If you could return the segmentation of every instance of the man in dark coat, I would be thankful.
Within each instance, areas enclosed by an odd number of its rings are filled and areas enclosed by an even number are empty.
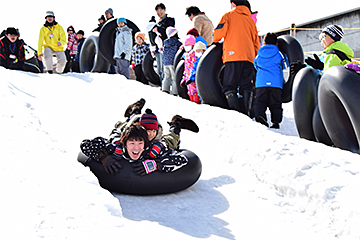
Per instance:
[[[11,69],[22,70],[25,60],[25,53],[24,46],[23,42],[18,39],[19,37],[19,31],[13,27],[9,27],[6,31],[6,35],[4,37],[0,38],[0,66],[2,66],[8,69]]]

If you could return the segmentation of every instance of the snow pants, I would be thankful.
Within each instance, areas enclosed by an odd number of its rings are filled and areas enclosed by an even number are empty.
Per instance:
[[[283,110],[282,109],[282,89],[273,87],[259,87],[261,88],[256,88],[256,96],[253,107],[254,107],[254,112],[255,118],[259,116],[261,116],[266,120],[266,110],[268,107],[271,113],[271,122],[274,123],[280,123],[282,120],[283,115],[282,114]]]
[[[125,59],[121,59],[117,58],[116,61],[117,70],[119,74],[124,75],[128,80],[130,77],[129,67],[130,65],[130,61]]]
[[[53,51],[50,47],[46,47],[44,50],[44,59],[45,67],[47,71],[53,70],[53,55],[55,55],[57,59],[56,70],[57,73],[63,73],[67,60],[66,61],[66,56],[64,51]]]
[[[177,85],[176,84],[174,66],[172,65],[168,65],[164,66],[164,78],[162,84],[162,90],[170,93],[173,95],[178,95]],[[170,88],[171,86],[171,90]]]

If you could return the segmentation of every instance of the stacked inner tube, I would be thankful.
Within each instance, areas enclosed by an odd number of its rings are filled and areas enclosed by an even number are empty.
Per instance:
[[[186,189],[196,183],[200,176],[202,171],[202,165],[198,156],[194,153],[188,150],[182,150],[180,153],[188,159],[188,164],[173,172],[168,173],[156,171],[144,176],[140,176],[134,173],[130,162],[121,158],[119,162],[123,167],[117,175],[109,175],[105,170],[101,163],[90,159],[80,152],[77,160],[90,168],[90,169],[98,179],[100,186],[112,192],[136,195],[153,195],[173,193]]]
[[[116,64],[114,58],[113,60],[115,39],[116,35],[117,19],[114,19],[107,21],[101,29],[99,35],[92,35],[86,39],[82,47],[80,55],[80,71],[84,73],[85,72],[90,72],[107,73],[109,70],[111,64],[114,65]],[[133,40],[136,33],[140,31],[138,27],[131,21],[127,19],[127,23],[128,27],[132,29]]]
[[[160,86],[160,79],[159,75],[155,72],[154,67],[154,63],[155,59],[151,56],[150,50],[145,56],[143,60],[142,66],[143,72],[148,81],[155,85]]]
[[[360,100],[360,76],[353,71],[347,69],[343,66],[334,66],[327,70],[321,78],[317,70],[310,67],[305,68],[299,71],[295,78],[294,82],[293,95],[294,117],[298,132],[300,137],[333,146],[356,153],[360,153],[360,109],[357,104]]]
[[[223,75],[224,65],[222,61],[222,44],[215,44],[208,48],[208,49],[199,61],[196,77],[196,83],[200,96],[204,103],[215,106],[218,106],[224,108],[228,108],[228,105],[224,95],[221,90],[221,80]],[[300,43],[294,38],[288,35],[278,37],[278,44],[279,50],[283,52],[288,57],[289,63],[299,61],[303,62],[304,58],[303,51]],[[284,79],[282,101],[286,103],[291,101],[292,88],[295,75],[289,74],[288,79]]]

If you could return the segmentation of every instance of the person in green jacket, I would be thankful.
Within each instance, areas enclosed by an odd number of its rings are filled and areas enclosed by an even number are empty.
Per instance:
[[[46,18],[45,16],[46,21],[42,28],[40,29],[38,45],[38,52],[39,60],[41,61],[44,59],[45,68],[48,73],[53,73],[53,55],[55,55],[57,59],[57,63],[56,72],[62,74],[66,64],[66,56],[64,50],[64,46],[67,42],[66,34],[62,27],[55,21],[55,17],[54,12],[50,11],[46,11]]]
[[[323,29],[319,36],[319,39],[324,50],[323,55],[324,60],[322,62],[316,54],[314,54],[315,59],[309,58],[305,60],[306,63],[316,69],[325,71],[333,66],[340,65],[345,65],[351,62],[351,60],[354,56],[353,50],[345,43],[341,41],[344,35],[342,27],[338,25],[329,25]]]

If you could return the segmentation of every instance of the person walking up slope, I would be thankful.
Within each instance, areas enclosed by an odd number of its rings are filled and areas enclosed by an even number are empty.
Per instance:
[[[46,18],[45,16],[46,21],[44,25],[40,30],[38,45],[38,57],[41,62],[44,58],[45,67],[48,73],[53,73],[53,55],[55,55],[57,59],[57,63],[56,72],[59,73],[63,73],[65,67],[66,61],[66,56],[64,50],[64,46],[67,42],[65,33],[62,27],[55,21],[55,17],[54,12],[50,11],[46,11]]]
[[[224,37],[223,48],[223,61],[225,65],[224,75],[224,79],[222,87],[222,91],[226,98],[230,109],[236,110],[250,116],[250,105],[251,107],[254,73],[253,62],[260,46],[256,25],[251,17],[250,4],[247,0],[230,0],[232,9],[223,16],[214,31],[214,42],[218,44]],[[239,93],[243,96],[244,102],[243,107],[238,103],[237,90],[239,87]]]

